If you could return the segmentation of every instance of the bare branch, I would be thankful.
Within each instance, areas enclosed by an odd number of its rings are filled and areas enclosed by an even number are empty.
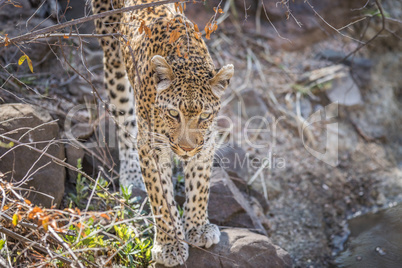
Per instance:
[[[104,12],[100,13],[74,20],[74,19],[67,22],[48,27],[21,35],[13,38],[10,38],[9,42],[14,45],[26,41],[30,41],[36,38],[37,36],[55,32],[64,28],[69,27],[101,18],[115,14],[137,10],[152,7],[163,5],[171,3],[184,2],[181,0],[165,0],[161,1],[139,5],[127,7],[122,8]],[[0,47],[6,46],[6,41],[2,40],[0,43]]]
[[[32,247],[39,251],[43,253],[48,254],[48,249],[47,249],[44,247],[29,239],[3,227],[4,226],[0,226],[0,232],[5,234],[6,235],[11,237],[24,243],[32,245]],[[63,262],[64,263],[71,265],[73,262],[73,261],[57,254],[53,252],[55,256],[55,258]]]
[[[375,0],[375,2],[379,10],[381,15],[382,21],[381,29],[371,38],[366,42],[361,44],[354,50],[345,56],[341,61],[341,62],[345,60],[355,53],[378,37],[385,29],[385,18],[386,20],[382,6],[378,0]]]

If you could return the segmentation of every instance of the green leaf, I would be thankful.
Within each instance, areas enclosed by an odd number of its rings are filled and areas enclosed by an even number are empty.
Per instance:
[[[5,240],[0,240],[0,250],[4,247],[5,243]]]
[[[147,260],[150,260],[151,256],[151,250],[152,249],[148,248],[145,255]]]

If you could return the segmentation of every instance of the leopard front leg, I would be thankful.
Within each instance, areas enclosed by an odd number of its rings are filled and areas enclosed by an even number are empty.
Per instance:
[[[188,259],[188,244],[184,242],[185,236],[181,219],[174,198],[172,180],[172,171],[170,155],[166,148],[155,148],[151,149],[149,145],[146,144],[139,147],[140,160],[141,170],[151,205],[156,224],[154,243],[152,254],[154,260],[158,263],[164,264],[165,266],[170,267],[182,264]]]
[[[111,105],[110,108],[113,114],[117,127],[120,167],[119,181],[120,185],[126,187],[132,185],[136,188],[145,189],[141,176],[138,155],[135,148],[135,141],[137,134],[137,130],[133,90],[128,80],[121,50],[120,49],[120,41],[114,37],[103,37],[100,41],[104,54],[103,60],[104,64],[104,84],[105,88],[108,93]],[[120,23],[115,23],[121,21],[121,14],[114,14],[95,20],[96,32],[99,34],[110,34],[117,33]],[[123,8],[123,1],[117,0],[92,0],[93,13],[97,14],[119,8]]]
[[[214,244],[219,243],[220,237],[220,232],[217,225],[209,223],[207,209],[209,197],[210,181],[211,170],[214,151],[212,146],[208,149],[203,149],[199,154],[189,161],[185,163],[184,171],[185,173],[185,179],[186,201],[184,207],[184,227],[186,234],[186,238],[189,243],[198,246],[204,246],[208,248]]]

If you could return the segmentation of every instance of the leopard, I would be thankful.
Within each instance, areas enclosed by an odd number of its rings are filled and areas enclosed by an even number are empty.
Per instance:
[[[112,113],[118,125],[118,137],[120,164],[119,183],[125,187],[132,185],[138,188],[146,189],[156,226],[152,256],[153,260],[168,267],[184,264],[189,256],[189,245],[208,248],[220,242],[220,231],[217,225],[210,223],[207,210],[209,198],[211,172],[216,144],[216,120],[221,107],[221,100],[234,73],[234,66],[230,64],[216,69],[207,46],[196,25],[184,15],[182,8],[177,8],[180,4],[161,5],[112,14],[96,19],[95,24],[96,32],[104,36],[99,40],[103,51],[104,75],[104,86],[107,91],[111,106]],[[173,157],[181,161],[184,175],[185,202],[180,213],[175,200],[172,176]],[[150,0],[92,0],[93,14],[129,7],[152,3]]]

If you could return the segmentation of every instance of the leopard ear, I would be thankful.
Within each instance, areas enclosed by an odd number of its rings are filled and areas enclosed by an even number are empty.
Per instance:
[[[156,85],[156,89],[158,93],[166,89],[170,86],[173,79],[174,79],[174,75],[173,71],[171,67],[162,56],[157,55],[152,58],[151,62],[154,73],[153,78]]]
[[[214,77],[209,80],[210,85],[212,91],[215,96],[219,98],[224,94],[224,90],[225,90],[229,83],[230,78],[233,76],[234,70],[234,65],[233,67],[232,63],[221,68]]]

